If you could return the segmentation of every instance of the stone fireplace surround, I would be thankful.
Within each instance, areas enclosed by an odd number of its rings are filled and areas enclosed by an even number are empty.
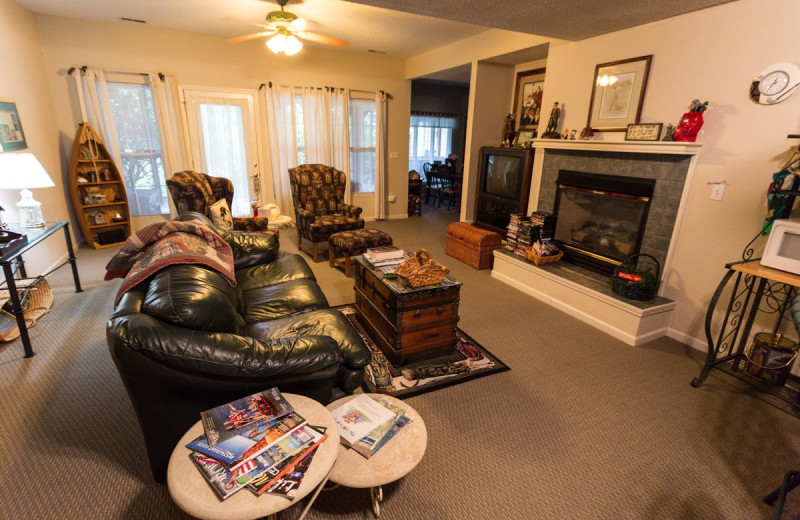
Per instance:
[[[700,145],[696,143],[656,142],[566,141],[541,139],[533,141],[538,156],[534,166],[534,184],[531,196],[537,200],[537,210],[552,211],[556,193],[556,180],[559,170],[566,170],[656,179],[656,186],[646,225],[641,251],[657,257],[662,269],[662,288],[669,275],[671,260],[671,247],[679,231],[684,204]],[[660,296],[649,302],[641,302],[623,298],[611,291],[609,278],[565,262],[541,266],[536,266],[516,256],[500,250],[495,252],[493,276],[610,334],[631,345],[638,345],[666,334],[675,303]]]

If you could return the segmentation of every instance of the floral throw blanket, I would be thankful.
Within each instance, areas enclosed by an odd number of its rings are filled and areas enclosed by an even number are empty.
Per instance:
[[[105,279],[125,278],[115,298],[115,306],[126,292],[161,269],[176,264],[198,264],[206,266],[218,272],[232,285],[236,285],[233,256],[230,245],[212,230],[199,222],[167,221],[149,225],[129,237],[115,256],[107,263]]]

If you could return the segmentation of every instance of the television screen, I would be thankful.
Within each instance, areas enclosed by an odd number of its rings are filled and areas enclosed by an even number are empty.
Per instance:
[[[490,154],[486,158],[486,171],[484,188],[484,192],[489,194],[507,198],[517,198],[519,195],[522,171],[522,164],[523,158],[518,156],[510,156]]]

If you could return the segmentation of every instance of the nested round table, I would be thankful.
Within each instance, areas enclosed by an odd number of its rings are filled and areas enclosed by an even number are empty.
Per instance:
[[[403,428],[376,453],[368,459],[351,449],[340,444],[338,456],[328,479],[336,484],[352,488],[370,488],[373,512],[377,518],[380,514],[380,503],[383,499],[382,485],[398,480],[410,472],[421,461],[427,446],[427,431],[423,420],[419,415],[407,402],[382,394],[369,394],[374,397],[384,397],[397,406],[405,409],[405,414],[413,420]],[[329,404],[327,408],[332,411],[354,397],[348,396]]]
[[[296,411],[307,420],[308,424],[327,428],[328,437],[319,447],[294,499],[290,501],[284,497],[266,494],[257,496],[248,490],[242,489],[224,501],[220,500],[202,475],[189,458],[190,451],[185,445],[203,433],[202,425],[199,421],[181,438],[171,456],[168,467],[167,476],[168,489],[173,500],[182,510],[196,518],[207,520],[252,520],[273,515],[295,504],[314,491],[314,495],[299,518],[303,518],[315,499],[323,481],[329,473],[336,459],[340,444],[338,430],[329,411],[321,404],[307,397],[288,393],[284,395]]]

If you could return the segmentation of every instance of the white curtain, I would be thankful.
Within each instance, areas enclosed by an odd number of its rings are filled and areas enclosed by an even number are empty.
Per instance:
[[[350,151],[348,90],[330,87],[324,88],[288,87],[270,86],[266,91],[271,152],[272,160],[273,180],[276,196],[276,203],[285,214],[290,214],[290,208],[293,208],[288,169],[298,165],[298,132],[295,126],[298,95],[303,124],[302,145],[306,164],[325,164],[345,172],[347,179],[347,187],[345,191],[345,202],[350,203],[350,168],[349,161]]]
[[[179,98],[176,85],[172,76],[164,74],[147,74],[152,90],[162,144],[162,157],[166,178],[170,178],[174,173],[187,169],[189,164],[186,157],[180,125],[181,118],[179,106]]]
[[[272,177],[276,203],[283,214],[293,216],[293,205],[288,173],[288,169],[297,165],[297,157],[295,119],[293,96],[293,89],[289,87],[274,86],[270,84],[268,88],[264,89],[266,100],[267,113],[272,167]]]
[[[82,117],[103,139],[109,153],[117,165],[122,165],[116,130],[111,109],[104,71],[83,66],[82,68],[73,70],[75,77],[79,103]]]
[[[388,134],[388,102],[390,95],[385,92],[381,91],[376,94],[375,100],[376,104],[376,123],[375,162],[374,211],[374,217],[379,220],[386,218],[386,195],[387,175],[388,169],[386,161],[388,153],[386,154]]]

